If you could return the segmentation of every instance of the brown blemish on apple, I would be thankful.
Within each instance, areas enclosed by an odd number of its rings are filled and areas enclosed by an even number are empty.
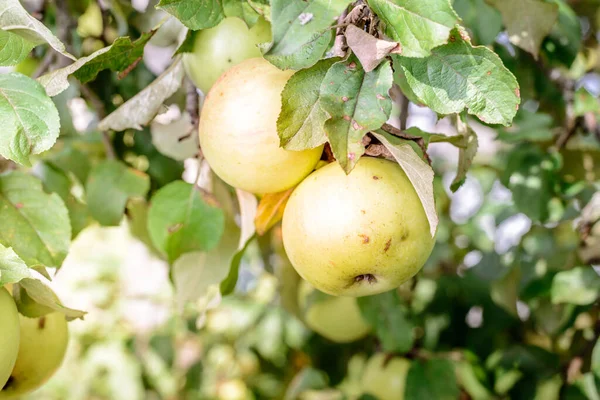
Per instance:
[[[367,281],[369,283],[376,283],[377,281],[376,277],[374,275],[370,274],[363,274],[355,277],[354,280],[355,283],[359,283],[363,281]]]
[[[392,239],[390,237],[386,243],[384,248],[384,252],[387,252],[391,246]]]
[[[370,241],[370,237],[365,234],[359,234],[358,236],[362,238],[363,245],[364,244],[368,244]]]
[[[365,210],[361,210],[362,215],[363,214],[366,214],[366,211]]]
[[[373,178],[373,180],[378,180],[381,178],[375,175],[371,178]]]
[[[45,327],[46,317],[40,317],[38,321],[38,328],[39,330],[43,330]]]

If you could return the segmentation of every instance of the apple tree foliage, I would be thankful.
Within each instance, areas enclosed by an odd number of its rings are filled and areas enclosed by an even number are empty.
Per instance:
[[[0,250],[0,285],[14,284],[21,289],[21,302],[36,303],[39,310],[63,312],[69,319],[84,318],[86,311],[67,308],[42,281],[51,278],[62,266],[72,241],[89,225],[114,226],[124,224],[158,257],[168,262],[178,310],[184,318],[205,313],[225,296],[244,296],[238,282],[248,248],[259,248],[267,273],[278,276],[284,313],[298,314],[297,279],[270,261],[277,251],[277,228],[291,190],[258,197],[224,185],[203,161],[196,134],[202,96],[186,78],[181,56],[192,50],[195,35],[229,17],[239,17],[251,28],[261,17],[271,22],[272,42],[259,45],[264,58],[278,68],[297,70],[282,92],[282,108],[277,124],[282,148],[301,151],[327,143],[324,160],[338,162],[348,174],[362,156],[380,156],[398,162],[415,187],[438,243],[422,272],[398,290],[357,300],[373,334],[354,344],[335,345],[317,336],[300,349],[305,360],[276,373],[287,398],[376,398],[369,394],[346,389],[358,373],[352,354],[382,352],[411,360],[404,391],[405,399],[600,399],[600,275],[600,180],[600,87],[599,68],[600,3],[588,0],[160,0],[141,7],[129,1],[3,0],[0,4]],[[191,179],[183,180],[184,162],[195,161]],[[435,125],[413,123],[421,114],[439,122]],[[269,398],[263,388],[250,386],[257,398]],[[197,369],[188,368],[189,386]]]

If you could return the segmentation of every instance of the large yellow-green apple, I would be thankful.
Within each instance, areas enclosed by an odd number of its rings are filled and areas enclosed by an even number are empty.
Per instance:
[[[283,239],[286,252],[292,264],[301,276],[321,291],[338,296],[363,296],[376,294],[396,288],[416,274],[421,268],[431,253],[434,243],[426,215],[415,189],[402,169],[397,163],[385,159],[362,157],[350,174],[346,175],[338,163],[332,163],[316,171],[308,177],[295,189],[288,202],[283,216]]]
[[[405,391],[406,379],[410,366],[410,361],[399,357],[395,357],[388,360],[388,356],[382,353],[377,353],[370,358],[367,362],[362,379],[362,388],[363,392],[375,396],[380,400],[403,400]]]
[[[68,340],[68,331],[67,322],[64,315],[60,313],[52,313],[39,318],[28,318],[20,315],[20,343],[16,362],[8,382],[0,392],[0,399],[11,399],[22,395],[38,388],[46,382],[56,371],[62,363],[66,351]]]
[[[0,389],[2,389],[8,380],[14,367],[18,352],[20,339],[19,316],[14,300],[6,289],[0,286]]]
[[[271,41],[271,24],[262,18],[250,29],[242,19],[235,17],[224,18],[216,27],[200,31],[195,38],[193,52],[183,54],[184,66],[188,75],[199,89],[206,94],[220,76],[230,68],[249,58],[262,57],[258,44]]]
[[[303,280],[299,285],[298,294],[298,303],[302,312],[304,321],[308,327],[322,336],[332,341],[340,343],[348,343],[362,338],[370,332],[371,327],[363,318],[356,299],[351,297],[341,297],[331,296],[324,293],[320,292],[307,282]]]
[[[277,132],[276,122],[281,108],[281,92],[294,71],[281,71],[262,58],[252,58],[230,69],[222,75],[209,92],[205,100],[200,118],[199,129],[200,142],[203,153],[213,170],[219,177],[232,186],[257,194],[273,193],[286,190],[296,185],[312,171],[320,158],[322,147],[301,151],[288,151],[279,146],[280,142]]]

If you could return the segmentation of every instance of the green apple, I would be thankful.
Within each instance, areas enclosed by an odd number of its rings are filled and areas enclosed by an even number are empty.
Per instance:
[[[0,400],[15,398],[40,387],[53,375],[62,363],[66,351],[68,340],[68,331],[67,322],[64,315],[60,313],[52,313],[39,318],[29,318],[19,315],[20,325],[20,342],[17,359],[9,380],[5,387],[0,392]]]
[[[206,97],[199,122],[199,137],[203,154],[213,170],[219,177],[232,186],[257,194],[273,193],[286,190],[298,184],[312,171],[319,160],[323,146],[303,151],[288,151],[279,146],[280,142],[277,132],[276,122],[281,108],[281,92],[294,71],[281,71],[262,58],[252,58],[228,70],[215,84]]]
[[[387,355],[378,352],[367,361],[362,379],[362,384],[363,392],[375,396],[380,400],[404,400],[404,395],[407,375],[410,368],[410,361],[406,359],[397,357],[387,360]]]
[[[14,367],[18,352],[20,338],[19,321],[19,317],[15,303],[8,291],[4,288],[0,286],[0,389],[2,389],[8,380]]]
[[[350,174],[346,175],[338,163],[332,163],[316,171],[308,177],[295,189],[288,202],[283,217],[283,240],[286,252],[292,264],[300,275],[321,291],[338,296],[361,296],[372,295],[396,288],[412,277],[420,270],[432,251],[435,240],[431,236],[428,220],[420,200],[411,182],[398,164],[385,159],[362,157]]]
[[[348,343],[363,338],[370,332],[371,328],[369,324],[364,321],[355,298],[347,297],[337,297],[328,295],[320,292],[307,282],[303,280],[300,284],[298,291],[298,303],[303,313],[303,317],[305,322],[308,327],[322,336],[332,341],[340,343]]]
[[[262,55],[257,45],[262,43],[271,41],[271,25],[262,18],[250,29],[243,20],[236,17],[224,18],[216,27],[200,31],[195,38],[193,52],[184,54],[183,60],[186,71],[189,77],[202,92],[207,93],[220,76],[230,68],[249,58],[261,57]]]

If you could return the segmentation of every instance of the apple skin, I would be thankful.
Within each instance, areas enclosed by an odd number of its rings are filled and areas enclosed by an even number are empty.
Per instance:
[[[0,392],[0,400],[11,399],[32,391],[44,384],[56,371],[62,363],[68,345],[68,331],[67,322],[64,315],[60,313],[52,313],[40,318],[28,318],[20,315],[20,344],[16,362],[8,383]]]
[[[386,363],[387,356],[382,353],[377,353],[370,358],[367,362],[362,379],[362,384],[363,392],[376,396],[380,400],[403,400],[405,396],[405,390],[407,374],[410,368],[410,361],[406,359],[398,357],[394,357]]]
[[[18,312],[13,298],[5,288],[0,287],[0,377],[0,389],[2,389],[8,380],[14,367],[18,352],[20,339],[19,318]]]
[[[308,298],[313,292],[317,290],[306,281],[302,280],[298,290],[298,303],[303,313],[304,321],[308,327],[322,336],[332,341],[339,343],[348,343],[365,337],[371,330],[370,325],[366,323],[362,316],[355,298],[347,297],[338,297],[322,294],[327,297],[311,305],[307,305]]]
[[[200,31],[195,38],[193,52],[184,54],[183,60],[186,73],[198,88],[206,94],[219,77],[230,68],[249,58],[262,57],[261,52],[257,45],[262,43],[271,41],[271,24],[262,18],[250,29],[242,19],[235,17],[229,17],[224,19],[215,27]]]
[[[394,162],[378,158],[362,157],[349,175],[345,174],[339,164],[333,163],[319,169],[308,177],[295,189],[288,202],[283,217],[283,240],[286,253],[297,272],[319,290],[332,295],[357,297],[377,294],[396,288],[412,277],[420,270],[432,251],[435,241],[431,236],[429,225],[425,212],[414,188],[400,166]]]
[[[281,71],[262,58],[252,58],[230,69],[220,77],[208,94],[201,112],[199,127],[199,135],[202,152],[213,170],[219,177],[230,185],[257,194],[275,193],[286,190],[296,185],[312,171],[319,160],[323,147],[300,151],[289,151],[281,148],[276,123],[281,107],[281,92],[294,71]]]

